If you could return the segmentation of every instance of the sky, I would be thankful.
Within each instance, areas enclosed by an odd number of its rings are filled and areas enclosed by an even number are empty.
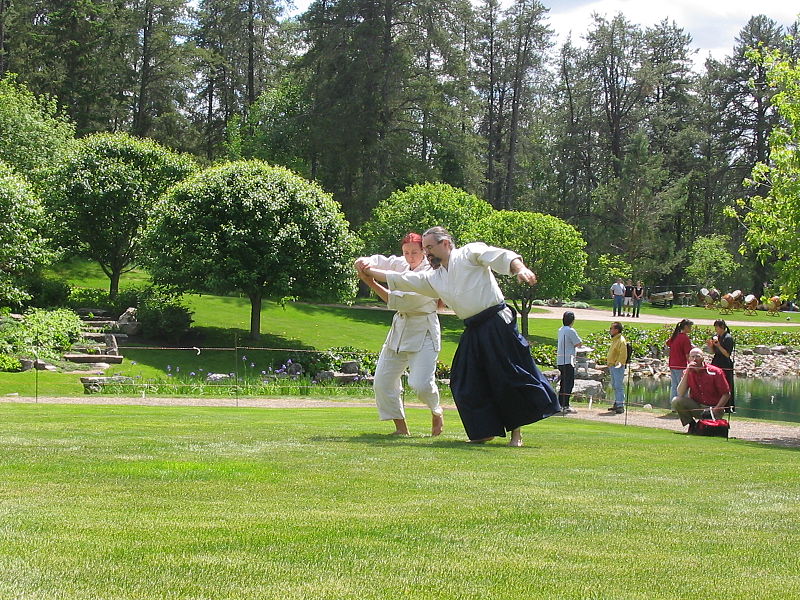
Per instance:
[[[597,13],[609,19],[622,12],[628,20],[645,28],[656,24],[666,18],[692,36],[692,48],[697,50],[695,57],[696,69],[700,69],[709,55],[720,60],[730,55],[735,44],[735,39],[751,17],[757,14],[764,14],[782,25],[787,26],[794,22],[800,11],[800,2],[794,0],[567,0],[541,0],[549,10],[549,22],[557,37],[556,43],[558,47],[571,35],[574,45],[584,46],[582,38],[591,26],[593,13]],[[305,11],[311,0],[294,0],[295,13]],[[503,0],[503,4],[510,4],[510,0]]]
[[[543,0],[543,4],[550,9],[549,20],[558,37],[559,46],[571,35],[574,44],[583,45],[582,38],[591,26],[593,13],[597,13],[609,19],[622,12],[628,20],[644,27],[653,26],[666,18],[692,36],[692,47],[698,51],[695,60],[695,65],[702,65],[709,55],[720,60],[731,54],[738,34],[747,23],[751,16],[763,14],[782,25],[787,26],[794,22],[800,11],[800,3],[790,0],[680,0]]]

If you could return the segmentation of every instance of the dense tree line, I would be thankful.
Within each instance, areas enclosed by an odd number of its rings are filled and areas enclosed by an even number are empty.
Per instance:
[[[748,49],[777,49],[798,57],[797,23],[787,31],[765,15],[751,17],[725,61],[708,59],[699,75],[692,70],[691,35],[671,22],[640,28],[622,16],[596,17],[581,46],[570,41],[556,48],[547,19],[547,7],[538,0],[517,0],[505,9],[497,0],[438,0],[316,0],[304,14],[289,19],[282,0],[0,0],[0,75],[13,74],[35,94],[53,97],[80,136],[103,132],[122,132],[149,138],[205,161],[258,158],[313,178],[338,201],[354,226],[368,221],[375,206],[397,190],[426,181],[441,181],[486,200],[494,209],[535,211],[560,217],[583,233],[590,257],[619,256],[651,283],[682,281],[693,242],[700,237],[723,236],[732,251],[745,239],[741,223],[724,215],[726,207],[766,194],[760,184],[744,185],[755,164],[769,162],[769,136],[780,123],[763,63],[746,56]],[[735,281],[755,291],[772,276],[768,269],[747,256]]]

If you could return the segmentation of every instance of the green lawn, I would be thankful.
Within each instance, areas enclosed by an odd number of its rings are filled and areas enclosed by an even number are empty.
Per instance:
[[[0,598],[72,599],[382,599],[586,598],[609,599],[786,599],[800,597],[798,452],[732,440],[689,437],[666,431],[556,418],[525,428],[526,448],[511,450],[498,441],[482,446],[466,445],[455,414],[448,411],[445,436],[402,439],[386,436],[372,409],[234,409],[0,404]],[[411,428],[421,432],[430,425],[427,410],[410,410]]]
[[[123,351],[125,363],[111,367],[106,374],[122,374],[143,381],[167,377],[167,373],[217,373],[257,374],[271,366],[283,351],[271,353],[263,349],[324,350],[334,347],[349,346],[375,352],[380,350],[391,322],[393,313],[360,303],[352,307],[291,303],[282,306],[274,302],[265,302],[262,311],[262,338],[257,342],[248,339],[250,307],[248,299],[235,296],[187,295],[184,300],[194,312],[193,335],[176,348],[160,341],[155,343],[131,341]],[[49,373],[15,373],[2,372],[0,376],[0,394],[31,396],[38,390],[39,396],[51,397],[81,395],[83,391],[77,374]],[[76,259],[53,267],[52,273],[74,284],[106,288],[109,283],[96,264]],[[529,322],[529,336],[533,344],[554,344],[561,319],[544,317],[542,309],[535,309]],[[453,315],[441,315],[442,347],[440,358],[445,364],[450,364],[463,328],[462,322]],[[575,326],[583,337],[595,332],[607,332],[608,322],[579,320]],[[703,317],[715,316],[699,308],[654,309],[645,307],[642,312],[660,312],[679,319],[686,315],[685,311],[699,311]],[[141,284],[147,281],[147,274],[137,270],[122,276],[121,287]],[[664,325],[635,323],[636,327],[644,329],[663,329]],[[596,304],[610,309],[610,302],[601,301]],[[199,356],[193,347],[203,348]]]
[[[65,280],[70,285],[108,290],[110,286],[110,281],[97,263],[79,258],[74,258],[51,266],[45,273],[49,276]],[[145,271],[137,268],[125,273],[120,278],[120,288],[144,285],[150,282],[150,277]]]

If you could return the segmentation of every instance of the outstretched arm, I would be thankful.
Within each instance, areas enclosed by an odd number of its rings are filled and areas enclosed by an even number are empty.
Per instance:
[[[375,292],[384,302],[388,303],[389,295],[389,290],[375,281],[375,279],[365,274],[363,270],[358,270],[358,274],[359,278]]]
[[[379,269],[365,265],[361,268],[357,263],[357,267],[360,273],[363,273],[367,276],[372,278],[377,281],[386,282],[387,280],[387,276],[389,272],[384,270]]]

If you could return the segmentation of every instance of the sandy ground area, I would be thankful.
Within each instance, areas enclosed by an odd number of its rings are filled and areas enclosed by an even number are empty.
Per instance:
[[[277,399],[259,398],[225,398],[221,399],[199,398],[121,398],[94,396],[68,398],[38,398],[38,404],[81,404],[104,405],[239,407],[264,408],[330,408],[369,407],[374,405],[370,400],[345,400],[339,401],[290,398]],[[606,411],[607,403],[598,403],[591,407],[576,406],[577,414],[550,418],[581,419],[607,422],[622,426],[633,426],[650,427],[671,430],[678,434],[686,433],[676,415],[659,409],[635,409],[619,416]],[[782,424],[739,419],[734,415],[730,420],[731,425],[730,436],[740,440],[791,448],[800,448],[800,425]],[[462,432],[458,417],[453,407],[446,407],[446,430]],[[8,396],[0,398],[0,402],[11,403],[35,403],[35,398]],[[409,407],[425,408],[421,405],[408,404]]]

